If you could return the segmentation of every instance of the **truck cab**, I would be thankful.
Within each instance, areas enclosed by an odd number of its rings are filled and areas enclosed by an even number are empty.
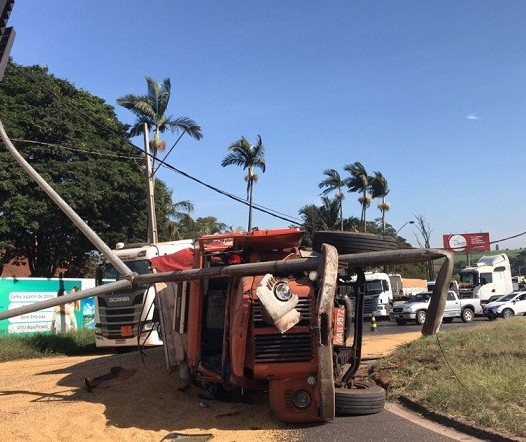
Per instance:
[[[191,285],[188,307],[188,321],[187,340],[188,344],[187,363],[194,380],[204,385],[211,395],[224,395],[233,389],[268,389],[271,407],[277,418],[287,422],[322,421],[332,419],[333,411],[325,412],[319,390],[324,388],[316,342],[320,332],[317,308],[318,286],[303,271],[282,273],[277,269],[271,273],[203,279]],[[193,267],[205,270],[241,263],[252,264],[278,260],[293,260],[301,257],[299,245],[303,232],[295,228],[270,231],[255,231],[250,234],[229,234],[205,236],[200,239]],[[329,297],[332,305],[333,292],[320,295]],[[329,388],[333,389],[335,384],[331,380]],[[329,328],[328,323],[321,328]]]
[[[390,309],[394,299],[394,297],[391,280],[388,274],[379,272],[365,272],[365,285],[364,308],[363,317],[388,317]],[[355,298],[355,292],[352,288],[356,286],[358,275],[354,275],[347,284],[342,280],[341,287],[349,286],[351,289],[347,291],[351,298]]]
[[[482,256],[475,266],[463,268],[459,273],[459,294],[461,298],[476,298],[480,299],[481,304],[485,304],[491,296],[499,295],[503,295],[513,292],[513,287],[510,262],[506,254],[503,253],[498,255]]]
[[[159,320],[154,301],[156,294],[155,285],[140,285],[131,289],[95,296],[95,335],[97,347],[122,347],[145,346],[158,346],[163,344],[158,328]],[[153,272],[152,259],[172,254],[187,249],[193,249],[193,241],[191,239],[149,244],[145,243],[135,243],[126,245],[122,243],[117,244],[114,252],[128,267],[133,272],[140,275],[148,274]],[[117,280],[121,277],[112,265],[103,260],[97,270],[96,286]]]

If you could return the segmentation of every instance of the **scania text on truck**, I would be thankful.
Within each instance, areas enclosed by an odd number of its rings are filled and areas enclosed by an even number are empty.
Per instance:
[[[510,263],[507,254],[502,253],[497,255],[483,256],[478,260],[476,266],[466,267],[459,272],[459,293],[461,298],[478,298],[483,306],[491,296],[504,295],[513,292],[513,287]]]
[[[155,295],[155,287],[151,285],[142,285],[129,289],[100,295],[95,298],[95,335],[97,347],[112,347],[153,346],[162,345],[162,340],[159,334],[159,320],[154,303]],[[131,271],[141,275],[152,273],[151,259],[156,257],[173,254],[182,250],[193,249],[193,241],[188,239],[154,244],[128,244],[118,243],[114,253],[124,262]],[[96,284],[100,285],[112,281],[118,280],[120,277],[113,265],[103,260],[98,269]]]

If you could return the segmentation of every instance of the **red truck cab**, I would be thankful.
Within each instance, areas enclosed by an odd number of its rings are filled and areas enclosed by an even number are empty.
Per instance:
[[[282,273],[277,270],[271,273],[234,277],[227,276],[193,281],[190,289],[188,319],[188,364],[194,379],[205,384],[217,384],[224,388],[243,388],[268,390],[272,410],[278,419],[288,422],[322,421],[334,418],[334,410],[327,416],[320,412],[321,405],[318,354],[316,350],[317,296],[318,288],[305,272]],[[301,258],[299,247],[303,232],[298,229],[256,230],[249,233],[232,233],[200,237],[193,268],[205,269],[243,263],[247,264]]]

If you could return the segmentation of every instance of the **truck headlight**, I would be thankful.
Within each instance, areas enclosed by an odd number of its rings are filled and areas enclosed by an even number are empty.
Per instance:
[[[295,406],[300,409],[303,409],[309,406],[311,399],[310,395],[307,391],[303,390],[297,390],[293,392],[292,397],[292,401],[294,405]]]
[[[281,282],[276,283],[274,287],[274,293],[277,299],[281,301],[287,301],[292,297],[292,293],[290,288],[286,282],[281,281]]]
[[[142,323],[142,331],[144,332],[153,330],[155,328],[155,324],[153,322],[150,321]]]

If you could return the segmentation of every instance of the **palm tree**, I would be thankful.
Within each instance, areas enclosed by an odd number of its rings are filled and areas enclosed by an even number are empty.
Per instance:
[[[192,202],[187,200],[183,200],[172,204],[169,211],[169,214],[174,221],[170,222],[169,229],[170,238],[175,240],[182,239],[181,231],[186,231],[190,230],[194,222],[193,218],[190,216],[194,209],[194,206]]]
[[[155,205],[154,201],[154,190],[155,160],[158,151],[166,149],[166,144],[158,135],[168,130],[181,132],[178,138],[165,157],[166,158],[184,134],[187,133],[195,139],[200,140],[202,136],[201,128],[192,120],[186,117],[175,118],[165,115],[170,98],[171,92],[170,78],[166,78],[162,84],[157,83],[152,77],[146,77],[148,93],[143,96],[128,94],[117,99],[118,104],[133,112],[138,118],[129,131],[129,136],[134,137],[144,132],[146,127],[146,131],[154,130],[154,138],[149,144],[153,151],[152,171],[150,171],[150,158],[146,157],[147,166],[146,170],[148,182],[149,208]],[[155,210],[149,209],[149,239],[155,241],[157,236],[156,229],[156,219]]]
[[[319,185],[319,189],[326,188],[322,191],[322,195],[325,195],[337,189],[336,198],[339,202],[340,226],[341,231],[343,231],[343,204],[344,194],[341,189],[346,185],[346,181],[341,178],[339,173],[334,169],[327,169],[322,172],[326,177]]]
[[[346,181],[346,183],[350,192],[361,192],[362,196],[358,200],[360,203],[362,208],[361,215],[361,223],[362,221],[365,233],[366,229],[366,210],[370,205],[371,201],[371,197],[368,193],[370,186],[370,181],[373,179],[367,173],[363,165],[359,162],[354,162],[356,163],[345,165],[344,170],[350,173],[350,177]]]
[[[390,204],[385,201],[385,197],[389,194],[390,190],[388,187],[388,183],[386,179],[381,172],[374,171],[374,176],[372,180],[371,185],[372,198],[376,198],[381,197],[382,199],[381,203],[378,204],[378,208],[379,208],[382,214],[382,231],[385,232],[385,212],[390,209]]]
[[[178,142],[185,133],[189,134],[194,139],[199,140],[203,137],[200,126],[190,118],[186,117],[181,117],[175,118],[165,115],[171,94],[171,84],[169,78],[164,79],[163,84],[159,84],[152,77],[146,77],[148,91],[147,95],[138,95],[128,94],[117,99],[118,104],[133,112],[137,118],[136,122],[130,129],[129,136],[134,137],[144,132],[144,123],[148,124],[148,130],[154,130],[154,138],[150,143],[155,157],[158,150],[164,150],[166,147],[166,143],[160,139],[159,134],[165,132],[168,128],[173,132],[181,132],[179,137],[174,145]]]
[[[247,139],[243,137],[229,146],[228,149],[230,152],[223,160],[221,164],[224,167],[230,165],[236,165],[241,166],[248,172],[244,179],[247,183],[247,198],[249,205],[248,232],[252,227],[253,186],[258,179],[258,175],[253,170],[259,168],[264,174],[265,170],[264,147],[260,134],[258,136],[258,142],[254,147]]]

